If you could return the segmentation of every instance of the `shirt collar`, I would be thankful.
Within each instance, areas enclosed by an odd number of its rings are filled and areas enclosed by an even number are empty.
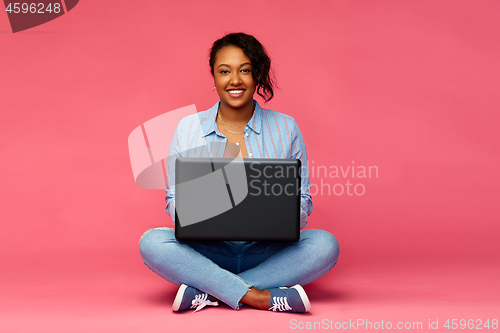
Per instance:
[[[202,126],[204,132],[203,137],[207,136],[213,132],[215,132],[220,135],[222,135],[218,130],[216,122],[216,116],[220,104],[219,100],[209,111],[206,119],[203,121]],[[261,130],[262,122],[262,111],[260,106],[256,100],[253,101],[255,108],[254,112],[252,116],[247,125],[252,130],[257,134],[260,134]]]

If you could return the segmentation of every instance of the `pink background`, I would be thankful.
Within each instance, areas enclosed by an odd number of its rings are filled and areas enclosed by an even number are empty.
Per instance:
[[[173,224],[165,212],[164,191],[142,189],[134,184],[126,140],[130,132],[145,121],[173,109],[196,103],[197,110],[209,109],[217,100],[208,64],[208,51],[213,41],[228,32],[243,31],[254,35],[265,45],[271,57],[279,87],[273,100],[262,106],[292,115],[297,120],[306,142],[310,163],[328,166],[378,166],[379,178],[349,180],[364,184],[367,192],[361,196],[314,195],[314,209],[307,228],[322,228],[334,233],[341,245],[340,263],[327,275],[306,288],[313,305],[312,315],[298,320],[367,318],[400,321],[433,318],[498,318],[499,238],[499,169],[500,3],[496,1],[272,1],[235,2],[231,1],[81,1],[70,13],[39,27],[12,34],[6,13],[0,13],[0,78],[2,207],[0,245],[0,325],[9,332],[152,331],[166,331],[166,327],[197,328],[190,318],[169,310],[177,288],[146,269],[139,255],[138,240],[148,228]],[[215,320],[222,329],[235,330],[244,318],[249,318],[248,331],[287,329],[290,316],[248,309],[237,312],[221,307],[194,314],[198,319]],[[329,184],[346,183],[346,179],[325,179]]]

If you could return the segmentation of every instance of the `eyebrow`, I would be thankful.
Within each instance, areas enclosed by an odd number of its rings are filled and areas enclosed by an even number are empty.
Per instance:
[[[244,66],[245,65],[251,65],[251,63],[249,62],[247,62],[242,64],[241,63],[240,68]],[[218,67],[218,68],[222,66],[223,66],[232,67],[226,64],[220,64]]]

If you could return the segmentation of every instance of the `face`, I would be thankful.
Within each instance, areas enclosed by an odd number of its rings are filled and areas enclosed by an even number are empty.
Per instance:
[[[256,84],[252,75],[252,66],[249,58],[244,53],[241,48],[233,46],[225,46],[217,53],[214,68],[214,80],[217,91],[220,97],[221,103],[234,109],[238,109],[246,106],[253,105],[253,98],[256,88]]]

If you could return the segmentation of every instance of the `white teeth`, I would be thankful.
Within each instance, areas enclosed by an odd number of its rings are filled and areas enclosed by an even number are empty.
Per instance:
[[[230,94],[239,94],[244,92],[244,90],[232,90],[228,91]]]

